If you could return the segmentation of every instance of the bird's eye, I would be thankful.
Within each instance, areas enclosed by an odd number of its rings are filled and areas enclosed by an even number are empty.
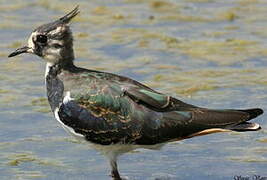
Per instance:
[[[43,44],[47,43],[47,36],[43,35],[37,35],[37,42],[39,42]]]

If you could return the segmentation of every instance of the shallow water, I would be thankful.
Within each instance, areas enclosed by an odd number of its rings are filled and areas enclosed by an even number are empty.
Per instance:
[[[229,0],[225,1],[215,0],[192,0],[174,1],[147,0],[99,1],[95,0],[85,1],[25,0],[0,0],[0,110],[0,179],[108,179],[109,166],[106,160],[90,146],[78,143],[64,131],[54,119],[47,104],[43,78],[45,63],[38,57],[30,55],[19,56],[12,59],[7,59],[8,54],[25,43],[31,31],[38,25],[48,22],[61,16],[79,4],[82,13],[72,23],[75,40],[75,48],[77,64],[88,68],[112,72],[131,77],[165,93],[175,96],[189,103],[212,108],[239,108],[260,107],[266,110],[267,104],[267,20],[267,2],[263,0]],[[244,177],[256,175],[267,176],[267,120],[266,114],[255,120],[262,125],[263,130],[249,133],[231,133],[217,134],[195,138],[166,145],[161,151],[139,150],[120,157],[119,168],[122,175],[132,180],[178,179],[195,180],[233,179],[236,174]]]

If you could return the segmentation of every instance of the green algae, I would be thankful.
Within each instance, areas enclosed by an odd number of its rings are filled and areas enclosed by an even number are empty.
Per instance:
[[[32,100],[31,103],[33,106],[48,106],[48,103],[47,98],[41,97],[42,98],[37,98]]]
[[[235,20],[239,17],[238,16],[234,11],[228,10],[230,11],[222,12],[222,13],[217,15],[217,17],[218,19],[224,21],[222,20],[230,21],[230,22]]]
[[[78,140],[73,138],[63,138],[64,141],[69,142],[76,144],[80,144],[82,142]]]
[[[104,6],[100,6],[96,7],[92,10],[91,11],[92,14],[97,15],[110,15],[112,13],[112,9],[111,11],[108,7]]]
[[[172,21],[187,22],[209,22],[213,20],[203,17],[189,15],[179,14],[175,14],[173,15],[169,15],[163,16],[159,18],[162,21]]]
[[[13,95],[8,94],[6,95],[5,96],[1,98],[1,103],[6,104],[6,105],[9,104],[14,104],[12,103],[18,100],[18,97],[17,97]]]
[[[8,163],[6,163],[10,166],[17,166],[21,163],[28,162],[36,161],[36,157],[33,157],[32,154],[24,153],[20,154],[13,154],[8,157],[10,159]]]
[[[114,14],[113,13],[112,18],[118,20],[122,20],[126,18],[124,15],[120,14]]]
[[[227,159],[234,161],[242,162],[251,163],[267,163],[267,159],[263,157],[230,157]]]
[[[160,16],[159,20],[164,21],[169,21],[188,22],[192,22],[203,23],[222,22],[227,21],[231,22],[239,18],[239,17],[237,14],[235,9],[230,9],[230,10],[219,12],[209,16],[203,15],[202,16],[198,15],[198,16],[186,14],[181,11],[178,11],[174,13],[170,13],[165,15]]]
[[[31,101],[31,106],[35,107],[32,109],[36,111],[36,112],[47,113],[51,111],[49,107],[48,100],[47,102],[47,98],[42,97],[40,98],[36,98]]]
[[[225,41],[187,41],[174,45],[178,48],[185,54],[193,58],[196,58],[203,59],[216,62],[223,65],[228,65],[233,63],[237,61],[244,60],[249,56],[257,56],[259,52],[258,48],[259,44],[259,42],[240,39],[228,39]]]
[[[30,171],[20,170],[13,168],[12,171],[16,178],[17,179],[33,179],[40,178],[44,178],[47,176],[45,175],[40,171]]]
[[[188,96],[203,91],[209,91],[216,90],[222,88],[230,88],[243,86],[265,85],[265,81],[264,76],[266,75],[266,71],[263,69],[259,71],[251,69],[243,69],[243,70],[232,68],[226,68],[218,70],[211,69],[207,69],[202,70],[180,71],[173,71],[170,75],[169,73],[165,74],[155,74],[151,80],[154,82],[146,82],[150,85],[154,87],[160,87],[164,85],[167,89],[166,88],[166,92],[174,92],[178,94]]]
[[[5,21],[1,22],[0,27],[1,30],[5,30],[16,29],[27,29],[27,27],[23,24],[20,22],[12,22],[4,20]]]
[[[32,5],[39,6],[50,10],[54,10],[62,12],[66,12],[73,8],[74,7],[72,3],[64,1],[66,2],[62,3],[61,1],[57,0],[52,1],[50,0],[39,0],[34,2],[33,1]],[[65,4],[64,5],[64,6],[61,5]]]
[[[177,14],[177,10],[178,12],[180,7],[176,5],[178,4],[171,3],[170,1],[161,1],[157,0],[155,1],[151,1],[149,4],[150,8],[155,11],[160,12],[166,12],[175,11]]]
[[[209,37],[218,38],[225,37],[225,36],[230,34],[230,32],[224,31],[213,31],[209,32],[204,32],[203,35],[207,36],[205,37]]]
[[[263,139],[259,139],[256,141],[263,143],[267,143],[267,138],[261,138]]]
[[[8,53],[4,52],[0,52],[0,57],[7,57],[8,55]]]
[[[9,92],[8,90],[0,89],[0,94],[5,94]]]
[[[90,37],[89,36],[89,34],[85,32],[80,32],[82,33],[77,33],[77,35],[75,35],[75,37],[80,38],[82,39]]]
[[[38,69],[38,64],[33,62],[25,61],[21,61],[21,58],[23,57],[16,57],[16,60],[14,61],[6,61],[5,64],[4,62],[0,68],[2,70],[18,73],[16,72],[29,72],[27,73],[33,72],[37,72],[39,68]]]
[[[25,163],[31,163],[39,165],[50,166],[63,166],[63,164],[57,160],[48,158],[41,158],[37,156],[31,152],[19,152],[17,153],[9,153],[6,155],[8,160],[7,165],[12,166],[20,166],[20,164]]]
[[[214,0],[188,0],[188,2],[199,3],[211,3],[216,1]]]
[[[257,147],[250,150],[254,153],[263,154],[267,154],[267,148],[262,147],[261,149],[261,147],[257,148]]]
[[[48,108],[37,108],[39,109],[35,109],[36,112],[45,113],[50,113],[52,111]]]
[[[0,7],[1,12],[10,11],[14,11],[19,10],[28,6],[29,4],[30,3],[23,1],[25,2],[19,1],[15,2],[17,3],[2,3]]]
[[[16,42],[14,42],[6,47],[11,48],[15,49],[19,48],[23,46],[22,42],[14,41]]]
[[[11,147],[17,145],[17,142],[0,142],[0,149],[10,148]]]
[[[130,42],[135,40],[139,41],[138,47],[143,48],[150,48],[150,41],[155,40],[159,40],[166,45],[162,48],[168,51],[175,51],[178,53],[180,52],[184,54],[193,58],[201,59],[215,62],[222,65],[229,65],[239,61],[245,60],[249,57],[256,57],[260,54],[266,53],[265,49],[261,47],[259,42],[243,39],[227,39],[223,41],[219,40],[190,40],[178,40],[177,38],[165,35],[161,33],[151,32],[146,31],[137,29],[123,29],[121,30],[117,30],[112,32],[112,33],[109,37],[113,38],[111,40],[117,43],[125,43]],[[124,37],[127,36],[127,38]]]
[[[171,65],[163,64],[152,64],[152,68],[154,68],[160,70],[164,70],[162,69],[169,70],[174,70],[172,71],[178,70],[176,71],[181,70],[179,67]]]
[[[190,86],[192,87],[180,87],[175,90],[175,93],[183,95],[191,95],[197,92],[202,91],[207,91],[214,90],[220,87],[215,85],[210,84],[198,83],[199,84],[194,84]]]

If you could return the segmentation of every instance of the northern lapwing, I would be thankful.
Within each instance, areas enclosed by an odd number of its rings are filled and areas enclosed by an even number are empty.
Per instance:
[[[73,11],[53,22],[39,26],[31,33],[27,46],[17,49],[8,56],[11,57],[24,53],[29,53],[37,55],[41,57],[47,62],[45,76],[48,100],[55,117],[65,130],[80,140],[89,142],[98,150],[108,157],[112,168],[111,173],[112,177],[117,180],[121,179],[117,166],[117,157],[122,154],[138,148],[158,149],[167,143],[212,133],[230,131],[256,131],[261,129],[259,124],[247,122],[250,120],[262,114],[264,110],[257,108],[241,110],[229,109],[220,110],[203,108],[182,102],[174,97],[163,94],[152,89],[147,86],[129,78],[114,74],[81,68],[74,65],[73,37],[69,24],[71,20],[79,13],[78,5]]]

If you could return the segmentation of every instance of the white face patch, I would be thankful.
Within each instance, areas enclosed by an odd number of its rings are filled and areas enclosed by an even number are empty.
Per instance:
[[[53,40],[49,40],[46,48],[44,54],[44,59],[51,63],[57,63],[61,57],[60,52],[60,50],[62,49],[53,47],[53,44],[57,44],[63,46],[63,42],[59,40],[55,40],[51,39]],[[37,35],[41,33],[35,32],[33,32],[29,38],[28,41],[28,47],[31,48],[27,51],[30,53],[34,53],[35,45],[33,41],[34,37],[35,39]],[[62,30],[62,28],[61,26],[56,29],[50,32],[49,34],[60,33],[58,32]]]
[[[29,50],[30,53],[33,53],[34,48],[35,50],[35,46],[33,42],[33,37],[36,37],[37,33],[38,32],[33,32],[29,38],[28,41],[28,47],[32,49]],[[30,52],[31,50],[32,52]]]
[[[48,32],[47,31],[41,32],[42,29],[38,30],[38,29],[31,34],[28,40],[28,46],[29,48],[28,53],[36,54],[37,55],[42,57],[43,59],[52,64],[55,64],[66,60],[70,61],[74,59],[74,55],[72,45],[72,35],[70,30],[68,26],[66,25],[59,25],[59,26],[52,30]],[[37,37],[42,34],[44,38],[40,37]],[[70,43],[69,45],[65,43]],[[63,37],[63,33],[65,33],[64,35]]]

